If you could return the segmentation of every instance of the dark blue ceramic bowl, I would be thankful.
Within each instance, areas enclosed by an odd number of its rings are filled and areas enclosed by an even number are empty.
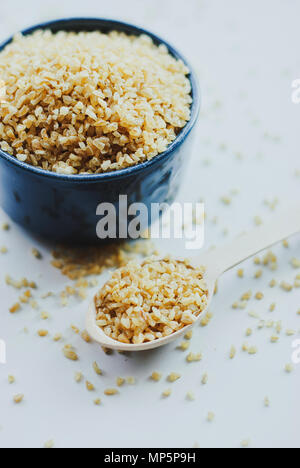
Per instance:
[[[100,242],[96,234],[96,226],[100,218],[96,214],[97,205],[104,202],[114,204],[118,213],[119,195],[128,195],[128,203],[140,202],[145,204],[150,212],[151,203],[172,203],[177,195],[191,151],[192,134],[200,109],[200,98],[196,78],[189,64],[176,50],[163,40],[147,31],[125,23],[106,19],[72,18],[45,23],[23,31],[26,36],[39,29],[49,29],[55,32],[62,30],[67,31],[90,31],[99,30],[106,32],[116,30],[136,35],[147,34],[158,44],[165,44],[172,55],[183,60],[191,70],[190,77],[193,101],[191,119],[166,151],[150,161],[120,171],[95,175],[74,175],[67,176],[45,171],[27,164],[19,162],[16,158],[0,150],[0,203],[5,212],[16,222],[37,235],[50,240],[71,244],[88,244]],[[11,39],[0,46],[1,51],[11,40]],[[128,222],[128,218],[120,220],[123,224]],[[146,224],[155,221],[149,217]]]

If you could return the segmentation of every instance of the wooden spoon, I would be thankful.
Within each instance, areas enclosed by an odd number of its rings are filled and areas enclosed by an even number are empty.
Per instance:
[[[96,316],[95,299],[91,302],[87,314],[86,328],[88,332],[93,339],[104,347],[121,351],[145,351],[165,345],[169,343],[183,335],[201,319],[209,307],[213,297],[217,280],[225,272],[265,249],[287,238],[296,233],[300,232],[300,205],[288,208],[273,218],[273,220],[265,224],[255,228],[246,233],[241,235],[232,241],[215,249],[200,254],[191,259],[191,265],[195,267],[205,266],[206,272],[204,277],[209,291],[208,298],[207,307],[197,318],[193,325],[189,325],[170,335],[150,342],[145,342],[141,344],[127,344],[119,342],[108,337],[101,328],[96,325]]]

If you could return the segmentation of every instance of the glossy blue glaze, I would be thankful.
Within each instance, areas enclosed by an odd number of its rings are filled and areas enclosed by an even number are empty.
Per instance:
[[[45,171],[19,161],[12,156],[0,150],[0,203],[5,212],[16,222],[32,232],[46,239],[72,244],[89,244],[101,242],[96,235],[96,225],[100,218],[96,214],[96,207],[103,202],[115,204],[118,212],[119,195],[128,195],[128,203],[143,202],[150,209],[152,203],[172,203],[177,195],[191,151],[192,133],[200,110],[200,98],[195,75],[191,70],[190,78],[192,86],[192,118],[165,152],[148,162],[116,172],[94,175],[79,175],[67,176]],[[166,42],[147,31],[125,23],[106,19],[72,18],[47,23],[25,30],[22,34],[29,34],[38,29],[51,29],[54,33],[60,30],[71,31],[89,31],[100,30],[104,32],[117,30],[136,35],[147,34],[152,37],[156,44],[165,44],[174,56],[181,59],[191,68],[184,58]],[[0,46],[1,51],[11,40],[11,39]],[[154,221],[149,218],[149,223]]]

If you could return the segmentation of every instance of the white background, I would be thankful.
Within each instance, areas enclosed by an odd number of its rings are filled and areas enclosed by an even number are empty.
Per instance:
[[[175,349],[176,344],[157,351],[127,357],[116,354],[107,357],[96,344],[86,344],[69,329],[71,324],[84,328],[84,315],[88,301],[71,303],[63,309],[56,298],[44,302],[38,299],[48,289],[59,293],[69,281],[50,265],[50,248],[25,234],[20,228],[12,224],[10,232],[0,232],[0,245],[6,245],[10,252],[0,256],[0,288],[1,304],[0,337],[7,342],[7,365],[0,365],[0,447],[42,447],[47,440],[54,439],[56,447],[194,447],[239,447],[242,440],[250,439],[250,447],[299,447],[299,401],[300,367],[295,366],[293,374],[285,374],[284,367],[291,359],[293,337],[284,336],[287,328],[300,329],[300,289],[287,293],[278,287],[272,290],[268,285],[271,278],[293,282],[296,272],[290,265],[291,258],[299,256],[299,237],[291,240],[289,250],[279,246],[275,248],[280,268],[275,273],[265,269],[261,280],[252,279],[256,268],[251,261],[245,264],[245,279],[239,279],[233,270],[220,281],[219,292],[212,305],[213,320],[207,328],[196,327],[190,350],[203,353],[203,362],[186,364],[184,353]],[[296,0],[126,0],[97,1],[93,0],[14,0],[1,2],[0,29],[1,39],[18,30],[44,20],[70,16],[99,16],[123,19],[145,26],[173,43],[191,60],[199,74],[203,97],[202,111],[194,154],[179,198],[184,201],[205,200],[208,218],[206,225],[206,247],[220,243],[254,225],[254,216],[265,218],[277,214],[264,205],[264,200],[278,198],[282,208],[300,197],[300,178],[294,172],[300,169],[299,150],[300,106],[291,103],[291,82],[300,77],[299,30],[300,3]],[[7,310],[18,299],[18,293],[4,284],[7,272],[16,278],[26,276],[37,281],[39,288],[35,295],[40,305],[39,312],[26,306],[13,317]],[[265,320],[282,320],[283,329],[278,344],[270,344],[271,329],[257,330],[258,320],[248,317],[249,310],[254,310]],[[264,292],[264,301],[252,300],[246,310],[233,310],[230,305],[249,289]],[[104,388],[113,386],[117,375],[137,377],[136,385],[123,387],[119,396],[104,397]],[[77,363],[67,361],[60,350],[67,342],[75,345],[81,360]],[[74,373],[79,369],[96,387],[96,393],[88,393],[83,384],[74,384]],[[64,343],[54,343],[50,338],[40,339],[35,332],[46,327],[51,333],[62,332],[65,338]],[[230,206],[224,206],[219,199],[234,189],[240,190]],[[239,351],[245,340],[259,349],[255,357]],[[182,380],[169,385],[165,379],[170,371],[182,372]],[[148,377],[156,369],[165,375],[160,383],[149,382]],[[104,376],[97,377],[90,366],[95,359],[104,370]],[[33,246],[40,248],[44,256],[41,262],[30,255]],[[13,395],[20,392],[26,396],[21,405],[13,404]],[[160,399],[161,392],[170,386],[173,391],[170,399]],[[51,317],[47,323],[38,318],[41,310],[47,310]],[[233,362],[228,358],[232,344],[239,350]],[[208,372],[209,380],[206,386],[200,385],[203,372]],[[196,401],[188,402],[185,397],[188,391],[194,391]],[[209,424],[206,420],[208,411],[215,412],[215,421]],[[16,384],[8,385],[7,374],[16,375]],[[102,407],[94,407],[93,400],[97,396],[102,397]],[[246,340],[245,329],[253,327],[254,335]],[[271,400],[270,408],[265,408],[263,402],[266,395]],[[277,303],[276,311],[271,313],[268,308],[273,301]],[[6,221],[6,216],[1,212],[0,221]],[[218,223],[211,222],[217,215]],[[177,247],[168,248],[174,253]]]

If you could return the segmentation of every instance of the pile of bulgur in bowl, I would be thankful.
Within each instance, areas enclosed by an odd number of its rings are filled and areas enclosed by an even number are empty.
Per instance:
[[[188,261],[178,261],[168,257],[161,259],[152,257],[139,264],[134,261],[114,272],[111,278],[95,296],[96,324],[111,339],[128,344],[140,344],[166,337],[195,322],[208,303],[208,289],[204,278],[205,268],[193,268]]]
[[[126,195],[128,199],[145,204],[173,202],[179,189],[191,153],[194,131],[200,109],[201,100],[196,74],[183,56],[167,42],[149,31],[127,23],[103,18],[66,18],[33,26],[0,45],[0,203],[3,210],[17,223],[40,237],[65,244],[97,244],[103,240],[97,238],[95,228],[99,220],[96,209],[100,203],[111,203],[118,213],[118,195]],[[120,54],[126,46],[126,61]],[[95,55],[97,43],[102,53]],[[112,52],[118,43],[117,51]]]
[[[156,45],[150,37],[144,34],[137,36],[118,31],[103,33],[96,31],[81,32],[38,30],[28,35],[18,34],[0,53],[0,78],[6,94],[0,100],[0,149],[15,157],[19,161],[47,171],[65,175],[106,173],[131,167],[152,159],[164,152],[190,120],[192,99],[189,75],[190,71],[183,61],[172,56],[164,44]]]

